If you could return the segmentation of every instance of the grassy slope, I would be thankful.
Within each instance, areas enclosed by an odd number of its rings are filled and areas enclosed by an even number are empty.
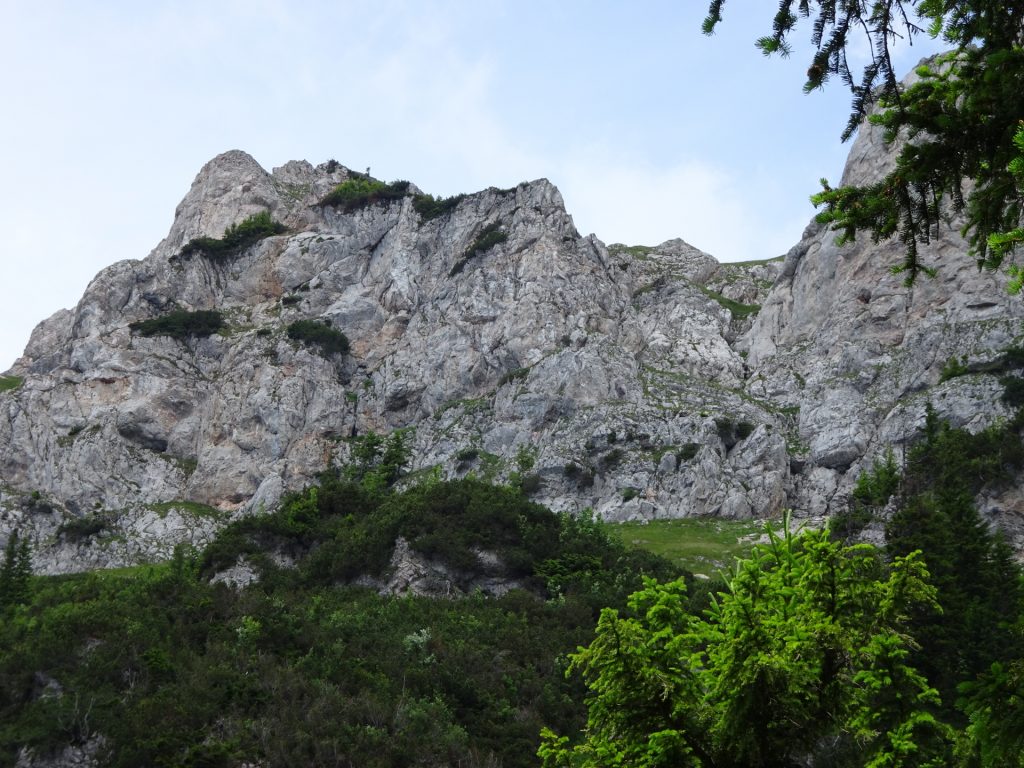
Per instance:
[[[763,522],[749,520],[739,521],[705,518],[693,518],[678,520],[660,520],[642,523],[609,524],[609,530],[626,544],[647,550],[670,560],[676,565],[703,576],[714,577],[722,571],[731,572],[736,558],[747,556],[753,543],[763,532]]]

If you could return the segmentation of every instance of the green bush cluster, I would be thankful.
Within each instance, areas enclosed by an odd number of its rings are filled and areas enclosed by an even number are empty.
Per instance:
[[[373,204],[386,202],[403,198],[408,194],[409,182],[403,180],[395,181],[389,184],[361,175],[354,175],[337,186],[319,202],[321,206],[331,206],[340,208],[347,213]]]
[[[180,252],[180,256],[189,256],[196,253],[214,262],[225,262],[237,256],[262,239],[286,232],[287,228],[282,224],[273,220],[269,212],[260,212],[228,227],[221,238],[200,237],[189,241]]]
[[[107,529],[108,525],[107,519],[102,514],[91,514],[80,517],[73,518],[62,523],[57,530],[58,537],[71,542],[81,542],[93,537]]]
[[[966,357],[958,358],[952,355],[946,362],[940,372],[939,384],[952,379],[965,375],[970,372]]]
[[[188,311],[184,310],[174,310],[166,314],[157,317],[131,323],[129,327],[133,332],[146,337],[159,336],[167,336],[180,340],[191,338],[211,336],[226,326],[221,314],[215,310]]]
[[[483,228],[473,242],[450,270],[449,277],[453,277],[462,272],[468,262],[476,256],[484,253],[491,248],[508,240],[508,235],[501,227],[499,223],[492,223]]]
[[[45,755],[98,734],[104,738],[99,764],[116,768],[141,765],[234,766],[249,763],[274,768],[304,764],[324,766],[503,765],[509,768],[532,767],[543,723],[570,731],[583,725],[579,684],[565,678],[559,659],[590,639],[599,607],[624,604],[625,595],[641,586],[643,573],[669,579],[679,573],[666,563],[613,542],[597,520],[555,515],[509,488],[470,481],[419,486],[399,494],[372,495],[362,484],[329,475],[320,486],[289,497],[278,512],[232,523],[202,555],[179,548],[171,562],[122,572],[101,572],[35,579],[25,603],[0,617],[0,761],[12,765],[23,746]],[[475,553],[478,548],[496,552],[528,588],[490,599],[477,595],[459,601],[384,597],[369,589],[344,585],[352,576],[385,563],[398,534],[422,552],[454,566],[491,574]],[[261,581],[240,590],[206,578],[244,554],[262,572]],[[271,553],[290,554],[297,565],[286,570],[276,565]],[[39,680],[58,680],[61,691],[39,695]]]
[[[716,429],[719,437],[723,442],[727,450],[731,450],[738,442],[745,439],[751,435],[755,429],[755,425],[750,422],[743,420],[737,421],[727,417],[715,418]]]
[[[504,374],[499,378],[498,383],[499,387],[515,381],[524,380],[529,374],[529,367],[520,367]]]
[[[896,461],[891,446],[882,457],[873,460],[871,468],[859,475],[847,508],[834,516],[830,524],[830,528],[835,538],[846,541],[851,540],[875,519],[877,512],[886,506],[892,496],[898,493],[903,474]]]
[[[451,212],[467,197],[464,193],[445,198],[434,197],[433,195],[424,194],[413,196],[413,206],[423,221],[427,221],[447,215]]]
[[[321,321],[309,320],[299,320],[288,325],[287,334],[289,338],[318,348],[323,355],[339,354],[344,355],[349,352],[349,341],[346,335],[342,332]]]
[[[563,468],[563,475],[567,478],[575,482],[579,488],[589,488],[593,486],[595,478],[595,474],[593,470],[590,466],[582,466],[574,462],[569,462]]]

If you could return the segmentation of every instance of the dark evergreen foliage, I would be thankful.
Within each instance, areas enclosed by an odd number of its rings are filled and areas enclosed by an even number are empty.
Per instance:
[[[468,262],[475,257],[484,253],[491,248],[507,240],[508,236],[499,223],[493,223],[484,227],[477,236],[474,241],[466,250],[458,261],[454,264],[449,273],[450,278],[462,272]]]
[[[908,281],[933,270],[919,259],[918,245],[929,241],[944,223],[950,207],[966,216],[963,231],[982,266],[998,267],[1009,250],[1024,240],[1019,214],[1024,204],[1024,131],[1014,144],[1024,115],[1024,49],[1021,45],[1024,9],[1019,3],[996,3],[977,0],[898,0],[882,3],[844,3],[833,0],[781,0],[771,33],[756,42],[764,53],[789,54],[788,40],[801,18],[813,19],[811,40],[816,50],[807,72],[806,91],[820,87],[835,75],[852,91],[852,111],[842,139],[850,138],[874,103],[880,108],[869,120],[884,128],[887,140],[905,139],[893,169],[882,180],[865,186],[832,188],[823,178],[823,191],[813,197],[814,204],[827,207],[817,218],[840,232],[840,241],[850,240],[860,231],[869,231],[876,240],[898,235],[905,247],[905,260],[894,269],[906,272]],[[904,89],[892,67],[891,47],[897,38],[911,38],[925,31],[934,37],[940,36],[955,49],[918,68],[918,80]],[[856,36],[866,35],[872,55],[858,78],[849,68],[847,53]],[[724,0],[711,0],[703,31],[710,35],[721,20]]]
[[[184,310],[174,310],[166,314],[157,317],[131,323],[129,327],[133,332],[146,337],[157,336],[168,336],[180,340],[210,336],[226,326],[221,314],[215,310],[188,311]]]
[[[432,195],[414,195],[413,206],[424,222],[450,214],[466,197],[463,193],[445,198],[436,198]]]
[[[145,765],[232,766],[250,762],[273,768],[305,764],[323,766],[503,765],[509,768],[533,765],[543,723],[569,731],[582,726],[579,683],[565,679],[560,658],[591,638],[596,611],[605,604],[620,605],[645,572],[669,579],[676,574],[667,562],[628,551],[607,536],[598,522],[555,515],[509,489],[472,481],[426,484],[395,495],[374,493],[363,483],[328,475],[320,486],[292,496],[272,515],[242,519],[228,528],[201,557],[179,547],[172,562],[124,573],[90,573],[41,580],[31,602],[0,627],[0,762],[13,764],[18,750],[29,745],[40,755],[101,733],[105,739],[100,764],[114,768]],[[497,552],[531,589],[489,599],[478,595],[459,600],[381,597],[372,590],[344,585],[364,567],[386,562],[397,535],[444,562],[489,573],[475,550]],[[205,578],[243,554],[262,572],[261,582],[238,591]],[[365,448],[369,468],[401,460],[402,447],[385,439]],[[38,679],[59,680],[60,694],[38,696]],[[295,568],[278,566],[270,554],[294,557]]]
[[[31,598],[30,583],[32,572],[31,550],[28,539],[20,537],[16,530],[10,536],[5,547],[3,563],[0,567],[0,611],[8,607],[25,604]]]
[[[315,346],[325,355],[339,354],[344,356],[349,350],[349,341],[346,335],[323,322],[314,320],[300,320],[292,323],[287,327],[287,335],[291,339]]]
[[[321,206],[331,206],[340,208],[346,212],[351,212],[370,205],[402,199],[408,194],[409,182],[401,180],[388,184],[360,174],[352,176],[337,186],[319,202]]]
[[[288,230],[284,225],[274,221],[268,211],[253,215],[236,224],[232,225],[226,229],[222,238],[201,237],[192,240],[184,246],[179,255],[186,257],[196,253],[214,262],[225,262],[237,256],[261,240],[271,236],[284,233]]]
[[[949,703],[955,702],[957,686],[978,676],[994,662],[1005,662],[1024,655],[1024,647],[1011,625],[1020,612],[1022,597],[1019,570],[1013,563],[1010,551],[998,535],[992,533],[979,515],[973,499],[983,487],[1010,479],[1024,464],[1024,445],[1013,423],[974,433],[952,428],[929,408],[924,439],[908,453],[903,502],[886,528],[888,549],[898,556],[917,550],[922,551],[937,590],[939,611],[918,612],[912,629],[921,646],[916,662]]]

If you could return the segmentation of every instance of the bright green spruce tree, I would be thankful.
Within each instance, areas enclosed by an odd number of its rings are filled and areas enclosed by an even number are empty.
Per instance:
[[[540,752],[545,768],[720,766],[776,768],[807,764],[838,766],[946,766],[950,758],[951,730],[934,715],[940,703],[938,693],[908,661],[914,643],[906,632],[911,607],[934,603],[935,593],[921,559],[915,553],[886,563],[879,551],[868,545],[845,546],[819,530],[798,536],[789,531],[754,549],[704,618],[687,613],[683,583],[650,583],[631,598],[627,616],[609,609],[602,613],[593,643],[572,656],[572,668],[582,674],[589,690],[587,727],[578,743],[546,730]]]

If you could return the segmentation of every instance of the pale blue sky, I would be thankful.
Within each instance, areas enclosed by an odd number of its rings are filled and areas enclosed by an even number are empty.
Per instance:
[[[610,242],[653,244],[679,236],[724,261],[777,256],[794,243],[814,212],[807,200],[822,175],[837,181],[848,149],[838,139],[847,115],[848,97],[839,85],[807,96],[800,90],[809,57],[801,47],[790,60],[763,58],[752,42],[769,31],[775,3],[729,0],[723,25],[712,39],[699,33],[706,2],[609,2],[506,0],[383,2],[184,1],[31,3],[0,0],[0,82],[4,103],[0,131],[0,293],[0,371],[19,356],[35,324],[60,308],[73,306],[96,271],[120,259],[144,257],[168,231],[176,205],[205,161],[229,148],[245,149],[268,170],[291,159],[336,160],[384,179],[406,178],[430,192],[446,195],[547,177],[559,187],[580,231]],[[905,70],[937,46],[923,36],[900,59]]]

